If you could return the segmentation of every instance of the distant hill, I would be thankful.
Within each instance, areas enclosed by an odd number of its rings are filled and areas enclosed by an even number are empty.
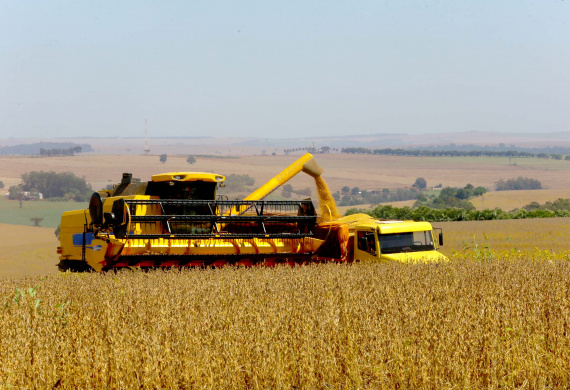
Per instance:
[[[92,152],[93,150],[90,144],[79,144],[68,142],[38,142],[40,143],[24,144],[0,147],[0,155],[40,155],[40,150],[43,149],[47,150],[52,149],[68,149],[80,146],[82,152]]]

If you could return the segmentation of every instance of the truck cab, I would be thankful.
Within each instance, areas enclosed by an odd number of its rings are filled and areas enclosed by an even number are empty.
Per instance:
[[[352,252],[352,258],[356,261],[387,261],[410,262],[442,262],[448,259],[437,250],[443,243],[443,236],[440,229],[437,236],[430,222],[369,220],[350,227],[352,231],[348,252]]]

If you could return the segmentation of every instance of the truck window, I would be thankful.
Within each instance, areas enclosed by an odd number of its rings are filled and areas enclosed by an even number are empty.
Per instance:
[[[431,231],[422,231],[418,232],[409,232],[386,234],[379,234],[380,249],[381,253],[387,254],[392,253],[413,252],[435,250]]]
[[[376,233],[374,232],[358,231],[357,233],[358,249],[373,254],[371,255],[376,255],[376,241],[375,239]]]

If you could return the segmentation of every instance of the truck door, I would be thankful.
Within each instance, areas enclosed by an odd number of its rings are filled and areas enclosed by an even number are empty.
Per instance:
[[[354,250],[354,261],[373,261],[378,259],[378,244],[376,236],[376,230],[356,230],[355,235],[356,244]]]

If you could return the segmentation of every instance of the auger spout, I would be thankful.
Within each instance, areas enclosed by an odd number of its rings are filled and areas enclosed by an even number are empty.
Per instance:
[[[315,178],[319,177],[324,171],[322,167],[318,164],[310,153],[307,153],[297,160],[244,199],[245,200],[259,200],[264,198],[291,179],[297,174],[302,171]]]

